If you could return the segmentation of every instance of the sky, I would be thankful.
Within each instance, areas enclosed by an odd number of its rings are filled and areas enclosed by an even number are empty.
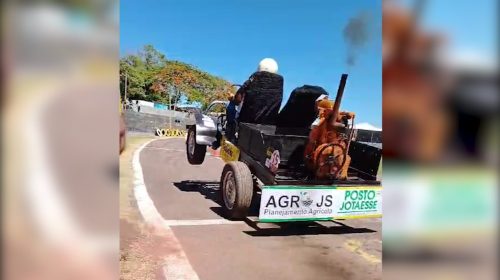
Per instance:
[[[267,57],[275,58],[279,65],[279,72],[284,78],[284,103],[294,88],[307,84],[323,86],[334,99],[342,72],[349,74],[341,109],[356,112],[356,122],[368,122],[381,128],[382,106],[381,70],[381,0],[337,0],[333,1],[313,0],[239,0],[235,1],[213,0],[143,0],[139,1],[123,0],[120,4],[120,56],[135,53],[147,44],[151,44],[169,58],[192,64],[203,70],[240,85],[255,71],[260,60]],[[363,12],[371,15],[370,38],[364,46],[358,50],[357,63],[350,68],[346,62],[347,48],[343,35],[343,29],[351,18]]]
[[[454,54],[459,55],[474,53],[476,58],[480,56],[487,60],[499,61],[497,53],[498,47],[498,0],[456,0],[452,1],[444,0],[425,0],[425,4],[422,12],[422,16],[420,22],[426,30],[437,32],[444,37],[445,43],[445,47]],[[407,7],[413,7],[415,0],[402,0],[401,3]]]

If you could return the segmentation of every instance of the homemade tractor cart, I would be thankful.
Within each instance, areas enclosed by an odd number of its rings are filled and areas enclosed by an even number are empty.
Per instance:
[[[218,106],[226,106],[228,102],[217,102],[208,107],[205,113],[198,112],[195,117],[197,123],[189,126],[186,144],[188,161],[192,164],[201,164],[205,156],[207,146],[221,147],[220,157],[226,162],[221,175],[220,186],[223,207],[228,218],[235,219],[245,218],[252,202],[257,201],[260,193],[259,222],[307,221],[375,217],[381,217],[381,185],[376,176],[381,159],[381,148],[366,143],[354,141],[354,114],[339,111],[340,103],[347,78],[345,73],[341,79],[335,102],[326,99],[328,93],[318,86],[304,86],[293,91],[285,107],[278,113],[279,107],[272,104],[262,110],[267,105],[261,102],[281,103],[282,95],[275,99],[265,96],[265,87],[257,85],[257,90],[247,89],[244,104],[241,109],[236,137],[226,135],[225,115],[216,113],[221,111]],[[253,112],[258,118],[249,119],[245,106],[251,110],[256,108],[261,111]],[[316,126],[310,127],[318,116],[320,121]]]

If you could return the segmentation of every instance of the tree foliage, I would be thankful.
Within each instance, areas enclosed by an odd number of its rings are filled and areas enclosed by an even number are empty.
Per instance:
[[[127,99],[139,99],[158,102],[168,103],[170,98],[174,102],[180,99],[181,94],[186,96],[189,102],[197,101],[205,105],[215,100],[226,99],[235,92],[230,82],[212,75],[193,66],[179,61],[167,60],[165,56],[150,45],[146,45],[141,52],[136,55],[130,55],[123,57],[120,61],[120,89],[123,97],[125,90],[125,76],[127,80]]]

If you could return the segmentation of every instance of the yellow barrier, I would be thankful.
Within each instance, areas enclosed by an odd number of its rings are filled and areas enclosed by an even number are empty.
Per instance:
[[[185,130],[179,129],[167,128],[163,129],[159,129],[157,128],[155,132],[156,137],[157,136],[166,137],[183,137],[187,135],[187,133]]]

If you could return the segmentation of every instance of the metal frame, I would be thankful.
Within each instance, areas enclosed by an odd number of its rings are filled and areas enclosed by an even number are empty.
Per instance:
[[[218,125],[217,120],[205,114],[214,106],[218,104],[223,104],[227,105],[228,101],[224,101],[216,100],[211,103],[205,111],[197,110],[194,114],[195,122],[194,124],[186,125],[187,130],[194,125],[196,129],[196,144],[210,146],[216,141],[217,130]]]
[[[254,175],[265,185],[276,185],[307,186],[333,186],[331,185],[340,186],[355,186],[364,185],[377,186],[381,185],[381,181],[371,180],[354,179],[342,180],[311,180],[287,179],[278,179],[264,166],[259,162],[255,160],[243,150],[240,149],[240,157],[239,161],[244,162],[249,168]],[[259,188],[261,187],[259,184]]]

